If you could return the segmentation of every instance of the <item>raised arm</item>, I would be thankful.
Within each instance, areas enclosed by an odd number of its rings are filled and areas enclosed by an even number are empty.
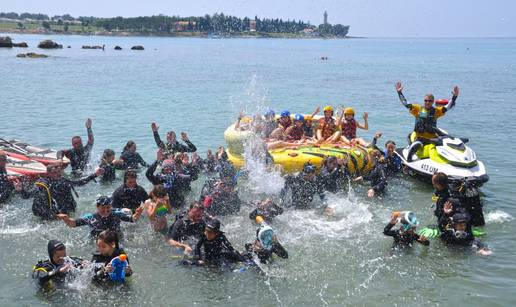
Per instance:
[[[92,120],[89,118],[88,118],[85,123],[86,129],[87,127],[88,141],[87,145],[93,146],[94,142],[94,138],[92,130]]]
[[[181,146],[181,151],[186,152],[196,152],[197,150],[196,146],[189,140],[188,136],[185,132],[181,132],[181,139],[185,142],[186,146],[182,144],[180,144]]]
[[[401,82],[397,82],[395,85],[396,90],[398,94],[400,101],[405,107],[409,109],[411,108],[411,104],[408,103],[402,92],[403,88],[402,84]]]
[[[313,118],[320,112],[320,108],[321,107],[317,106],[313,113],[311,115],[312,119]]]
[[[450,101],[445,107],[446,111],[448,111],[452,109],[455,105],[456,100],[459,94],[460,90],[458,86],[455,86],[452,91],[452,97]]]
[[[156,145],[160,148],[165,149],[165,145],[161,139],[159,134],[158,132],[158,128],[159,128],[155,122],[154,121],[151,125],[151,128],[153,132],[154,139],[156,143]]]
[[[357,124],[358,127],[364,130],[368,130],[369,127],[368,122],[368,114],[366,111],[363,115],[364,123],[364,125],[362,125],[358,123]]]

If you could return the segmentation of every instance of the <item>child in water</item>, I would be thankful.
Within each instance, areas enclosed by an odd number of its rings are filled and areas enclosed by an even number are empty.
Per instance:
[[[169,198],[167,192],[163,186],[164,185],[156,185],[153,189],[149,194],[150,198],[144,203],[145,210],[150,220],[152,227],[155,232],[160,232],[166,235],[167,227],[168,227],[167,222],[166,215],[172,213]]]
[[[428,247],[429,243],[426,237],[418,235],[416,232],[416,228],[418,224],[417,218],[414,213],[409,211],[401,212],[392,212],[390,223],[385,226],[384,231],[384,235],[390,236],[394,238],[393,248],[403,248],[411,246],[415,241]],[[401,223],[401,227],[396,230],[391,230],[398,222]]]
[[[119,242],[117,233],[113,231],[109,230],[105,230],[100,233],[96,241],[97,251],[93,254],[92,263],[99,265],[95,269],[94,281],[101,282],[106,282],[110,280],[109,273],[113,272],[114,269],[111,264],[111,261],[115,258],[123,254],[126,255],[125,251],[119,247]],[[125,276],[128,277],[132,275],[132,270],[129,264],[125,268]],[[129,259],[127,257],[127,263],[129,263]]]
[[[98,168],[104,169],[104,173],[101,178],[101,182],[112,182],[116,179],[115,169],[123,169],[124,161],[115,159],[115,152],[111,149],[105,149],[103,153],[101,161]]]

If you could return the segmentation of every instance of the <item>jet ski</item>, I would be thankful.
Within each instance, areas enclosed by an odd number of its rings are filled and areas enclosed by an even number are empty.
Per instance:
[[[32,145],[15,139],[11,140],[0,138],[0,150],[3,151],[8,155],[15,158],[23,160],[31,160],[39,162],[45,165],[51,164],[57,162],[62,162],[69,165],[69,159],[64,156],[62,160],[57,158],[57,151],[50,149],[43,148]]]
[[[445,173],[451,182],[468,182],[468,184],[479,187],[489,180],[484,164],[478,160],[474,151],[469,147],[464,144],[468,142],[467,139],[450,136],[446,131],[439,129],[439,136],[431,141],[431,143],[424,145],[420,142],[415,140],[415,131],[409,137],[409,141],[410,145],[405,148],[396,149],[396,153],[401,159],[406,171],[411,175],[417,176],[427,180],[431,179],[434,173],[439,172]]]

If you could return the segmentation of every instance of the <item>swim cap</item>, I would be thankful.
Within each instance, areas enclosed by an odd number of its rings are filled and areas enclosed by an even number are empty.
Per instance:
[[[213,218],[206,223],[206,228],[213,232],[219,232],[220,230],[220,226],[221,224],[219,220],[215,218]]]
[[[347,115],[354,115],[355,113],[353,108],[349,107],[350,108],[347,108],[344,110],[344,114]]]
[[[288,110],[284,110],[286,111],[281,112],[281,117],[289,117],[290,116],[290,112]]]
[[[212,205],[213,201],[213,198],[209,195],[208,195],[204,197],[203,204],[204,208],[208,208]]]
[[[309,163],[308,163],[304,166],[303,171],[305,173],[315,173],[316,169],[317,168],[313,165]]]
[[[299,114],[295,114],[294,119],[296,121],[301,121],[303,122],[305,120],[303,116],[304,115]]]
[[[334,110],[332,106],[326,106],[323,108],[323,112],[329,111],[333,112]]]
[[[452,218],[452,220],[453,224],[460,223],[468,223],[470,219],[470,217],[468,213],[455,213]]]

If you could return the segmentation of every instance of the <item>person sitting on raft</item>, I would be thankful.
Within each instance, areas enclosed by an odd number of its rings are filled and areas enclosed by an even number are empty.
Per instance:
[[[289,200],[286,199],[288,190],[291,190],[291,204],[297,209],[310,209],[315,207],[312,203],[314,197],[317,193],[321,201],[324,201],[325,197],[323,193],[324,191],[322,186],[318,180],[316,173],[316,167],[310,163],[306,163],[301,174],[295,175],[289,175],[285,177],[285,185],[280,194],[281,199],[283,204],[287,204]]]
[[[282,112],[281,111],[280,117],[278,120],[278,127],[282,129],[284,131],[292,125],[292,121],[290,115],[290,111],[286,110]]]
[[[110,230],[116,232],[121,239],[122,235],[120,224],[122,222],[136,222],[139,218],[144,210],[143,206],[140,206],[133,215],[129,215],[120,210],[113,210],[111,197],[101,196],[96,201],[97,212],[84,215],[80,218],[75,219],[71,218],[66,214],[58,214],[57,217],[63,221],[68,226],[73,228],[88,225],[90,228],[90,233],[91,237],[96,238],[103,230]]]
[[[328,191],[332,193],[336,193],[344,188],[345,184],[349,182],[350,176],[346,166],[347,165],[347,161],[343,159],[340,159],[334,156],[329,156],[323,161],[323,165],[320,172],[318,179],[324,190]]]
[[[277,128],[278,124],[276,120],[275,119],[275,113],[273,110],[269,109],[264,115],[264,119],[262,133],[261,137],[266,139],[270,137],[271,133]]]
[[[21,181],[17,178],[14,180],[10,180],[7,174],[6,166],[7,164],[7,157],[4,153],[0,153],[0,204],[6,202],[14,191],[21,192],[23,191],[23,187]]]
[[[443,242],[448,245],[462,246],[469,247],[473,248],[477,253],[483,256],[487,256],[491,255],[492,251],[484,244],[480,241],[475,238],[472,231],[472,227],[470,221],[470,215],[465,212],[457,212],[451,217],[451,222],[441,234],[440,237]]]
[[[113,259],[122,255],[126,255],[126,253],[119,245],[119,239],[116,232],[109,230],[103,230],[98,236],[96,240],[96,245],[97,251],[93,254],[91,262],[95,264],[93,281],[103,284],[107,282],[112,282],[109,273],[113,272],[114,268],[112,267],[111,262]],[[125,257],[128,264],[125,268],[125,276],[129,277],[134,273],[129,263],[129,258]]]
[[[224,234],[220,229],[221,224],[219,220],[215,218],[211,218],[206,224],[204,232],[197,244],[195,248],[195,257],[196,261],[195,264],[200,265],[215,265],[217,266],[227,262],[232,263],[239,262],[243,260],[239,252],[235,250]]]
[[[385,144],[385,148],[383,154],[385,161],[385,170],[387,176],[391,176],[401,171],[402,167],[402,162],[400,157],[395,153],[396,148],[396,144],[393,140],[388,140]],[[376,147],[377,141],[382,135],[382,132],[377,132],[374,137],[372,143],[373,147]]]
[[[415,241],[426,246],[428,246],[430,243],[426,237],[418,235],[416,232],[416,228],[418,224],[417,218],[414,213],[409,211],[403,212],[394,212],[392,213],[390,222],[386,226],[383,231],[384,235],[393,237],[394,241],[393,248],[404,248],[412,246]],[[398,222],[401,223],[401,227],[396,230],[391,230]]]
[[[32,275],[33,279],[37,281],[39,285],[45,287],[50,281],[58,284],[63,284],[67,275],[75,268],[80,268],[83,263],[82,259],[75,257],[71,257],[67,256],[66,246],[61,242],[57,240],[50,240],[47,245],[47,248],[49,259],[44,261],[40,261],[34,266]]]
[[[149,166],[143,159],[140,154],[136,151],[137,149],[136,143],[131,140],[126,143],[126,144],[123,149],[121,156],[120,154],[120,159],[124,161],[124,168],[127,169],[138,169],[140,165],[144,167],[148,167]]]
[[[167,227],[168,229],[166,215],[172,213],[172,208],[171,208],[167,192],[162,185],[156,185],[149,194],[149,199],[145,201],[144,207],[147,214],[149,218],[152,228],[156,232],[166,233]]]
[[[72,169],[72,173],[79,174],[84,171],[86,167],[89,162],[91,153],[94,143],[94,138],[92,130],[92,121],[89,117],[85,123],[87,130],[88,137],[88,141],[86,146],[83,145],[82,140],[80,136],[74,136],[72,139],[72,149],[62,150],[57,152],[57,158],[61,159],[66,156],[70,161],[70,164]]]
[[[387,178],[385,170],[385,160],[383,156],[379,150],[373,150],[368,154],[366,159],[373,164],[372,170],[365,175],[354,178],[354,182],[364,180],[370,181],[371,186],[368,190],[367,195],[370,199],[371,198],[383,192],[387,185]]]
[[[115,152],[111,149],[105,149],[103,153],[99,167],[103,169],[104,173],[101,178],[101,182],[113,182],[116,178],[116,169],[120,170],[124,169],[124,161],[115,159]]]
[[[432,143],[435,138],[441,135],[440,131],[437,127],[437,119],[445,115],[447,111],[451,110],[455,105],[456,100],[459,94],[459,87],[455,86],[452,91],[452,97],[450,102],[445,106],[440,106],[434,107],[434,101],[435,99],[433,94],[427,94],[424,98],[424,106],[408,103],[402,92],[403,87],[401,82],[396,82],[395,87],[401,102],[415,118],[415,124],[414,131],[416,134],[416,139],[411,145],[408,155],[408,162],[412,161],[412,156],[424,145]]]
[[[273,229],[267,224],[262,216],[258,215],[255,219],[256,222],[259,226],[256,232],[256,238],[254,243],[247,243],[245,246],[246,252],[242,255],[244,259],[253,260],[253,254],[257,255],[261,263],[271,263],[273,259],[273,253],[280,257],[284,259],[288,259],[288,253],[279,241]]]
[[[304,128],[303,130],[304,120],[304,116],[300,114],[295,114],[294,119],[294,124],[289,127],[285,130],[285,132],[286,140],[290,142],[295,141],[302,141],[305,139]]]
[[[158,131],[159,128],[156,123],[152,122],[151,126],[156,144],[162,150],[165,157],[169,158],[177,152],[196,152],[197,150],[196,146],[191,142],[185,132],[181,132],[181,138],[186,145],[182,144],[177,141],[176,134],[174,131],[169,131],[167,134],[167,141],[165,144],[160,137]]]
[[[176,219],[169,229],[167,235],[167,242],[174,247],[183,249],[185,254],[191,254],[193,250],[189,243],[192,240],[199,240],[205,228],[204,213],[204,207],[197,203],[193,203],[187,212],[184,214],[176,216]]]
[[[47,172],[46,177],[39,178],[34,184],[35,188],[32,193],[33,199],[32,210],[34,215],[39,217],[44,220],[49,220],[56,219],[58,214],[69,214],[75,211],[77,204],[72,192],[77,195],[74,187],[84,185],[102,175],[105,170],[98,168],[95,173],[85,178],[73,180],[62,177],[63,163],[55,163],[47,165]]]
[[[267,223],[272,223],[273,219],[277,216],[281,215],[284,211],[282,207],[275,203],[271,197],[267,197],[256,204],[256,208],[249,214],[249,218],[254,221],[257,216],[261,216]]]
[[[341,127],[341,138],[342,142],[351,146],[356,144],[365,147],[369,145],[361,138],[357,138],[356,132],[357,128],[362,129],[367,131],[369,127],[368,122],[368,114],[367,112],[363,114],[364,123],[363,125],[354,119],[355,113],[353,108],[345,108],[342,112],[339,118],[338,122]]]
[[[316,139],[319,144],[326,143],[338,143],[340,140],[341,133],[338,129],[337,124],[333,116],[334,112],[333,107],[329,106],[325,106],[323,109],[324,114],[323,118],[319,119],[316,132]]]
[[[138,185],[137,180],[137,173],[133,170],[127,170],[124,175],[124,180],[123,184],[114,191],[111,198],[112,202],[113,208],[118,209],[124,211],[129,214],[134,214],[139,207],[150,197],[142,186]]]

